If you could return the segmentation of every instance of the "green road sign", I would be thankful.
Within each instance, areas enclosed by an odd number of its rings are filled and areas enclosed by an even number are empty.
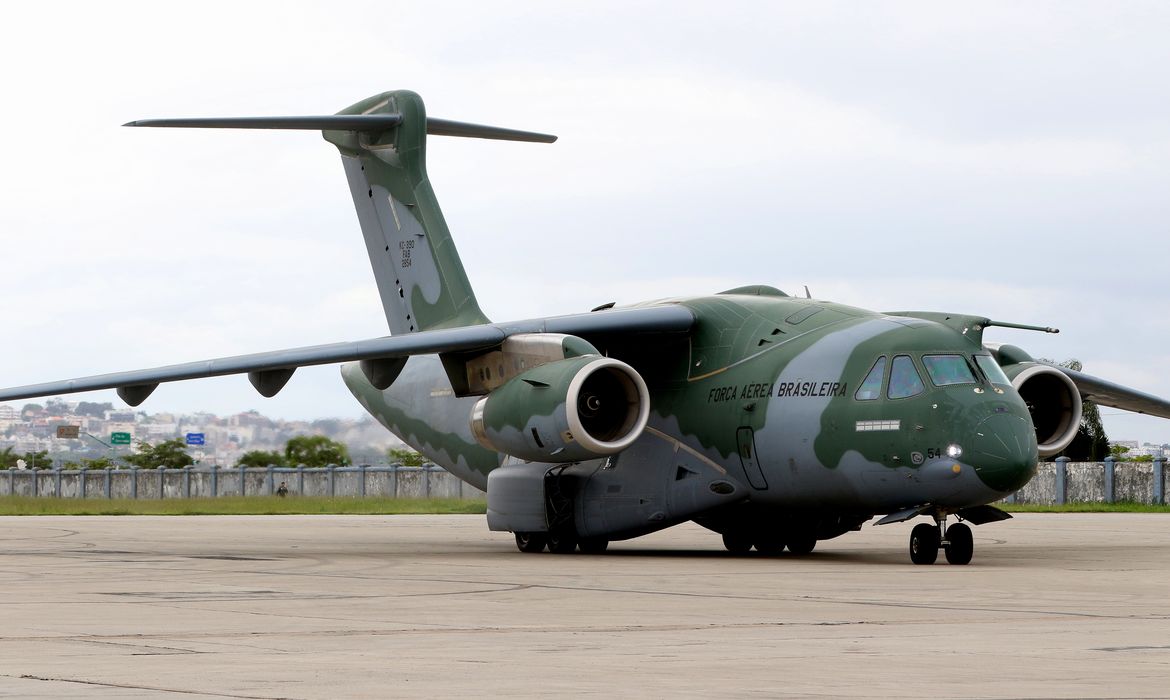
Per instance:
[[[113,432],[111,435],[111,444],[116,445],[127,445],[131,444],[131,434],[127,432]]]

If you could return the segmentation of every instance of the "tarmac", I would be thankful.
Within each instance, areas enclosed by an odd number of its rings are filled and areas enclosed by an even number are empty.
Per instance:
[[[976,555],[970,566],[913,566],[906,550],[911,523],[872,528],[823,543],[808,557],[733,556],[723,551],[719,537],[692,524],[613,546],[605,555],[521,554],[507,534],[488,532],[483,516],[0,517],[0,696],[30,698],[309,698],[503,696],[641,697],[1170,698],[1170,516],[1145,514],[1028,515],[975,528]]]

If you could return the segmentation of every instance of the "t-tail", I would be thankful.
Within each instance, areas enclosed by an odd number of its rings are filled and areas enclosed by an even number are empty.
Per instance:
[[[391,334],[395,335],[422,330],[472,325],[489,322],[480,308],[429,181],[425,161],[427,134],[552,143],[556,136],[431,118],[427,118],[422,98],[410,91],[391,91],[367,98],[333,115],[293,117],[260,117],[138,120],[126,126],[323,130],[324,138],[339,149]]]

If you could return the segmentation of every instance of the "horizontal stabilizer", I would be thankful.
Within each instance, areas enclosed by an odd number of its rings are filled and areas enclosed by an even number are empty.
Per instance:
[[[292,130],[322,130],[369,132],[382,132],[399,126],[402,122],[402,115],[394,113],[375,114],[266,117],[179,118],[134,120],[123,125],[133,127],[202,128]],[[427,117],[427,133],[431,135],[451,136],[514,141],[549,143],[555,142],[557,137],[552,135]]]

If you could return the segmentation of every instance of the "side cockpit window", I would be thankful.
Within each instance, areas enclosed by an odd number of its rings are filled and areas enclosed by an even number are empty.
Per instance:
[[[977,382],[975,375],[965,357],[955,354],[948,354],[944,355],[926,355],[922,357],[923,363],[932,383],[938,387],[960,384],[973,384]]]
[[[893,359],[887,396],[891,399],[907,398],[922,393],[925,389],[923,382],[911,358],[906,355],[898,355]]]
[[[875,363],[855,394],[855,398],[860,401],[876,400],[880,397],[882,384],[884,376],[887,360],[885,356],[881,356]]]
[[[1011,386],[1011,383],[996,360],[991,355],[974,355],[975,359],[979,367],[993,385]]]

